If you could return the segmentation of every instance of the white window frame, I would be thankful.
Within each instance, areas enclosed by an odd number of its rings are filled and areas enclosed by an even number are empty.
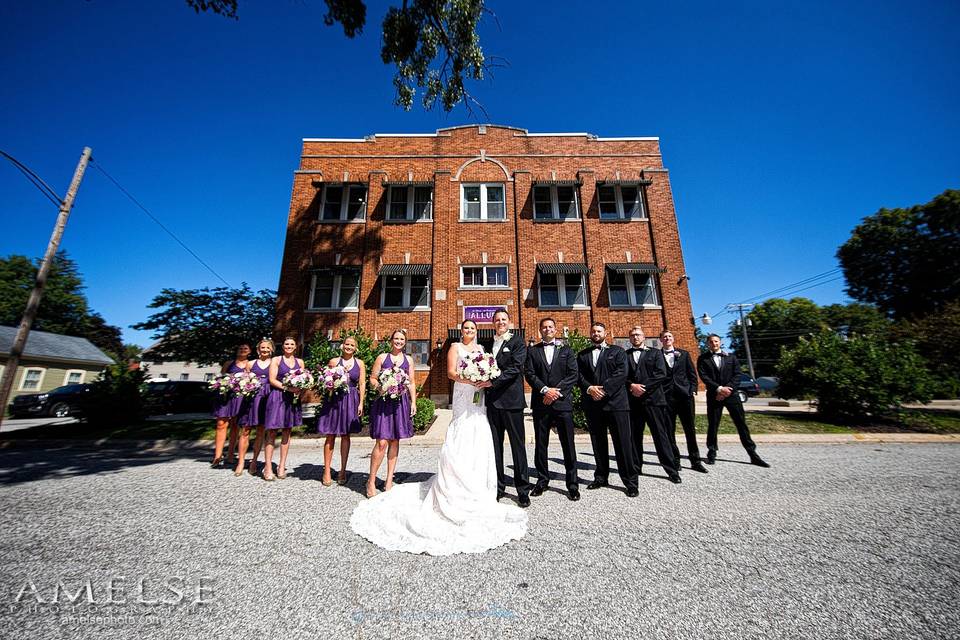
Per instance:
[[[25,367],[22,374],[20,384],[17,391],[39,392],[42,388],[46,372],[46,368],[36,367]],[[27,381],[27,374],[32,371],[40,371],[40,376],[38,379],[36,388],[26,388],[25,385]]]
[[[85,377],[86,371],[77,369],[70,369],[65,371],[63,384],[64,386],[72,384],[83,384]],[[70,375],[76,373],[80,373],[80,379],[76,382],[72,383],[69,381]]]
[[[510,289],[509,280],[509,265],[505,264],[480,264],[478,265],[461,265],[460,270],[460,288],[465,289],[477,290],[486,289],[492,289],[505,290]],[[489,268],[501,268],[506,270],[507,276],[507,282],[503,285],[499,285],[489,284],[489,280],[487,270]],[[477,269],[482,269],[483,277],[483,282],[481,285],[465,284],[464,269]]]
[[[387,189],[388,195],[388,199],[385,220],[387,222],[407,222],[430,221],[434,220],[433,219],[434,187],[425,185],[391,186],[388,185]],[[399,218],[391,217],[393,201],[392,202],[393,189],[407,189],[406,214],[404,218]],[[416,199],[415,201],[416,189],[430,189],[430,195],[429,203],[425,214],[419,218],[415,217]]]
[[[590,301],[586,274],[582,273],[572,274],[547,274],[537,273],[537,282],[538,308],[557,309],[563,308],[582,309],[590,308],[589,301]],[[580,278],[586,304],[566,304],[566,292],[565,279],[567,275],[576,276]],[[559,304],[555,305],[546,305],[542,304],[541,293],[542,292],[541,279],[543,275],[555,275],[557,281]]]
[[[369,199],[369,184],[360,182],[351,182],[349,183],[324,183],[319,212],[318,217],[318,221],[322,223],[356,223],[365,222],[367,214],[367,210]],[[340,213],[339,218],[329,219],[324,218],[324,214],[326,206],[327,190],[331,187],[339,187],[343,189],[343,193],[340,205]],[[363,188],[365,192],[363,209],[357,218],[347,219],[347,214],[350,197],[350,193],[353,188]]]
[[[532,199],[533,205],[533,221],[546,221],[557,220],[561,221],[581,219],[581,211],[579,194],[576,185],[533,185]],[[575,212],[573,216],[561,216],[559,209],[558,187],[562,187],[567,188],[571,188],[573,193]],[[537,189],[550,189],[551,216],[547,218],[543,217],[537,217],[536,204],[537,203],[536,194]]]
[[[628,304],[613,304],[611,291],[610,273],[607,274],[607,288],[608,298],[611,308],[661,308],[657,287],[657,283],[653,273],[638,274],[632,273],[620,273],[625,279],[627,290]],[[636,293],[636,288],[634,285],[634,276],[643,275],[648,276],[648,287],[652,290],[654,302],[646,304],[637,302]]]
[[[460,222],[503,222],[507,221],[508,217],[506,193],[506,187],[504,183],[492,182],[486,182],[482,183],[461,183],[460,196]],[[488,217],[488,208],[487,189],[492,186],[500,188],[503,195],[503,217],[492,218]],[[480,218],[466,218],[467,207],[467,203],[465,199],[465,189],[471,187],[480,187]]]
[[[357,305],[345,307],[334,306],[328,307],[314,307],[314,301],[317,273],[311,274],[311,279],[307,311],[319,311],[323,312],[328,311],[336,312],[345,311],[359,311],[359,304],[361,284],[361,270],[357,267]],[[333,290],[331,302],[339,302],[340,298],[343,274],[337,272],[333,277]]]
[[[431,275],[420,276],[406,275],[402,275],[403,283],[402,306],[385,306],[385,297],[386,291],[385,276],[380,276],[380,310],[389,311],[419,311],[430,310],[430,303],[432,292],[432,279]],[[427,305],[415,306],[410,306],[411,284],[411,277],[426,277]]]
[[[648,218],[644,200],[643,186],[638,183],[636,185],[632,184],[600,185],[597,188],[598,216],[601,221],[632,220],[647,220]],[[636,216],[626,217],[621,186],[636,187],[638,195],[638,200],[640,208],[640,215]],[[614,190],[617,213],[617,218],[604,217],[601,209],[600,192],[600,188],[613,188]]]

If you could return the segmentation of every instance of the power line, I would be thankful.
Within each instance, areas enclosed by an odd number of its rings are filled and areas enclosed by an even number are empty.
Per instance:
[[[15,158],[4,151],[0,150],[0,154],[11,162],[39,191],[59,208],[63,205],[63,201],[57,193],[37,174]]]
[[[174,240],[203,266],[228,287],[232,286],[209,265],[182,241],[142,204],[114,178],[95,160],[91,159],[95,167],[109,180],[129,199]]]
[[[792,295],[816,287],[843,279],[843,275],[827,279],[823,279],[840,272],[839,267],[816,275],[746,299],[743,302],[756,300],[778,294],[782,296]],[[725,308],[711,315],[714,319],[730,312]],[[809,285],[798,288],[802,285]]]

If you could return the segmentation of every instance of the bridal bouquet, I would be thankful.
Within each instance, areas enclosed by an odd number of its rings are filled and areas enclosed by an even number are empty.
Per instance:
[[[391,368],[383,368],[379,374],[378,379],[380,386],[380,396],[396,400],[400,398],[402,394],[406,392],[406,387],[410,381],[408,374],[399,366],[395,366]]]
[[[216,392],[223,397],[230,395],[235,391],[233,375],[231,374],[222,374],[209,381],[208,388]]]
[[[458,364],[459,378],[473,382],[487,382],[500,376],[501,372],[493,355],[478,351],[459,359]],[[474,394],[473,403],[479,405],[481,390],[478,389]]]
[[[296,389],[305,390],[314,388],[315,384],[313,375],[308,371],[299,367],[290,371],[286,374],[281,382],[284,387],[291,387]],[[293,401],[295,404],[299,403],[299,398],[295,397]]]
[[[319,388],[327,395],[331,397],[338,393],[346,391],[348,387],[348,375],[342,366],[338,365],[333,367],[327,366],[320,373],[320,377]]]
[[[262,387],[262,382],[258,375],[251,372],[239,372],[232,376],[233,391],[237,394],[243,397],[252,397],[258,393]]]

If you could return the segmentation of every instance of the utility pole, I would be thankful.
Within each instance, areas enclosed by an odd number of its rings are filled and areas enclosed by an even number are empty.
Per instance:
[[[60,204],[58,217],[37,275],[35,285],[29,299],[0,381],[0,426],[6,410],[8,399],[25,345],[39,306],[52,263],[59,246],[73,203],[93,151],[88,147],[84,147],[66,196]]]
[[[744,308],[752,308],[754,304],[727,304],[727,309],[739,311],[740,324],[743,334],[748,366],[751,378],[756,379],[755,373],[748,336],[747,323],[743,313]]]

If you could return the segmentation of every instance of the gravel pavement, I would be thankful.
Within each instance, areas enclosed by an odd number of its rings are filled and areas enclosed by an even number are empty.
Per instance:
[[[320,451],[300,448],[291,450],[291,478],[273,483],[208,468],[206,448],[152,453],[120,448],[0,449],[0,638],[271,638],[523,638],[528,640],[602,638],[956,638],[960,632],[960,477],[960,446],[949,444],[772,445],[761,448],[772,469],[749,466],[742,448],[727,444],[707,476],[683,469],[684,484],[674,487],[661,474],[641,477],[639,498],[628,499],[618,486],[587,492],[574,504],[562,492],[560,449],[552,450],[553,488],[530,507],[530,531],[524,539],[484,554],[436,558],[383,551],[352,534],[347,520],[365,485],[369,440],[356,441],[348,486],[322,487]],[[438,449],[431,446],[403,446],[398,469],[408,481],[433,474]],[[579,447],[583,482],[591,480],[593,459],[588,447]],[[659,474],[653,455],[646,457],[645,470]]]

